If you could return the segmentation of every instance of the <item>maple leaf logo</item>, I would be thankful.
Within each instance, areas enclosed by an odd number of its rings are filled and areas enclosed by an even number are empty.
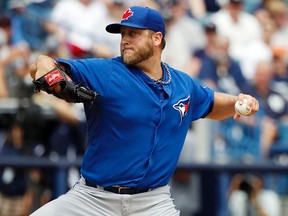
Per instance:
[[[133,16],[134,12],[129,8],[130,9],[127,9],[124,13],[122,17],[122,20],[126,20],[130,17]]]

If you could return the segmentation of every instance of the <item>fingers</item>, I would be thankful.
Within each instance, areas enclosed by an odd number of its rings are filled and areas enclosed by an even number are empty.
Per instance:
[[[239,104],[243,104],[244,102],[247,103],[247,109],[251,110],[250,111],[249,115],[248,116],[255,114],[257,111],[258,113],[259,107],[259,103],[257,99],[252,96],[247,94],[241,94],[243,93],[239,94],[238,98],[239,102]],[[239,119],[241,116],[240,115],[236,113],[234,117],[234,119]]]
[[[234,120],[238,120],[241,116],[240,114],[236,113],[235,112],[234,118],[233,116]]]

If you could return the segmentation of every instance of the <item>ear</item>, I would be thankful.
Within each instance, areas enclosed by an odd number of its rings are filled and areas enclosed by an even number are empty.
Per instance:
[[[163,36],[161,32],[157,32],[153,34],[153,38],[154,46],[160,46],[161,44],[161,43]]]

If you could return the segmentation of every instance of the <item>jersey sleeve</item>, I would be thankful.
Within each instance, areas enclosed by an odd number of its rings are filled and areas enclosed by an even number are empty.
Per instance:
[[[110,79],[113,72],[114,71],[113,66],[116,62],[112,60],[94,58],[69,60],[58,58],[56,60],[60,63],[64,65],[68,69],[68,73],[72,80],[76,83],[81,84],[90,88],[94,90],[100,94],[100,95],[104,95]]]
[[[213,90],[206,86],[201,85],[199,82],[194,80],[193,82],[193,86],[191,94],[191,102],[190,107],[194,108],[192,110],[193,121],[194,120],[196,120],[200,118],[205,118],[207,114],[209,114],[211,111],[213,107],[214,101],[214,90]]]

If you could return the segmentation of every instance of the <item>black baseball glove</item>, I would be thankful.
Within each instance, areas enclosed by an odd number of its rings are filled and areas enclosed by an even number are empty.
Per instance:
[[[77,103],[92,103],[99,95],[99,94],[83,86],[74,83],[68,75],[59,67],[55,67],[55,68],[36,80],[33,80],[34,88],[35,86],[34,91],[36,92],[40,92],[40,90],[46,91],[47,93],[52,94],[55,96],[68,102]],[[60,84],[61,90],[56,92],[52,87],[56,85],[56,84]]]

